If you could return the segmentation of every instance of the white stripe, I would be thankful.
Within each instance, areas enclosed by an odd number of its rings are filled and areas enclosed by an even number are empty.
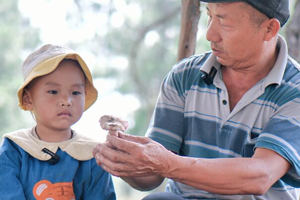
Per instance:
[[[256,104],[254,103],[260,104],[265,106],[269,106],[277,110],[279,109],[279,106],[275,103],[268,100],[263,100],[257,99],[252,102],[252,103]]]
[[[184,109],[182,108],[178,108],[180,107],[173,105],[175,106],[171,105],[170,105],[158,103],[156,107],[159,108],[165,108],[170,110],[177,111],[183,113],[184,111]]]
[[[191,86],[191,89],[195,90],[199,92],[205,93],[209,93],[213,95],[217,95],[218,92],[217,89],[203,88],[198,86],[198,85],[195,85]]]
[[[217,123],[221,123],[221,119],[218,118],[218,116],[212,116],[205,114],[203,114],[195,112],[191,112],[189,113],[185,113],[185,117],[195,117],[201,119],[212,121],[216,122]]]
[[[235,157],[241,157],[241,155],[229,150],[223,149],[220,148],[216,146],[210,145],[197,141],[185,141],[186,144],[192,145],[199,146],[209,149],[217,151],[225,154],[234,156]]]
[[[290,82],[286,82],[285,80],[282,80],[282,85],[286,85],[290,86],[299,90],[299,83],[293,83],[289,81]]]
[[[179,140],[177,141],[182,142],[182,138],[179,136],[171,132],[164,129],[156,128],[157,127],[153,127],[149,128],[146,135],[149,136],[149,134],[155,131],[161,133],[165,135],[167,135],[175,139],[175,140]]]
[[[177,90],[168,83],[166,85],[165,83],[163,88],[162,88],[164,92],[165,90],[165,93],[169,93],[171,90],[172,94],[176,94],[179,98],[180,95],[179,95]]]

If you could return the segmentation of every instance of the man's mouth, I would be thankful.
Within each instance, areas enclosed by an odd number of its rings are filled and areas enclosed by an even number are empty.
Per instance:
[[[222,51],[216,48],[212,48],[212,52],[213,51],[217,53],[221,53]]]

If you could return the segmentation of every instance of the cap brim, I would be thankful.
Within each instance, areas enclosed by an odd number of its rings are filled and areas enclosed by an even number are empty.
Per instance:
[[[26,110],[26,109],[23,104],[23,100],[22,100],[24,89],[33,79],[49,74],[55,70],[63,59],[70,59],[77,60],[81,67],[87,79],[86,84],[86,89],[85,106],[85,110],[86,110],[96,101],[98,93],[96,89],[93,84],[92,76],[85,62],[84,61],[78,54],[74,53],[70,53],[68,54],[63,54],[49,59],[39,64],[34,68],[26,78],[23,83],[20,87],[17,93],[18,94],[19,102],[19,107],[24,110]]]

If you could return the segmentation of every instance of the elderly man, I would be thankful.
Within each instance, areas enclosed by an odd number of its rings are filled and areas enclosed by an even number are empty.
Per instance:
[[[207,4],[208,23],[207,38],[210,42],[212,51],[204,54],[190,57],[179,62],[167,76],[163,82],[153,117],[146,137],[131,136],[120,132],[119,137],[109,135],[106,142],[95,147],[94,154],[100,166],[113,175],[121,177],[133,187],[140,190],[150,190],[158,186],[165,178],[169,179],[165,193],[150,195],[144,199],[176,199],[172,195],[182,199],[232,199],[299,200],[298,188],[300,184],[300,65],[287,55],[287,46],[285,40],[278,33],[289,17],[289,0],[205,0]]]

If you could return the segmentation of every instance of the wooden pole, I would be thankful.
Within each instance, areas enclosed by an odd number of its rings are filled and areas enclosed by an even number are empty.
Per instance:
[[[201,13],[200,10],[200,1],[198,0],[182,0],[181,22],[180,36],[179,41],[178,54],[177,59],[178,61],[182,59],[190,56],[194,54],[195,53],[196,41],[197,37],[198,25]]]
[[[293,14],[287,25],[286,30],[286,38],[288,46],[288,51],[290,56],[299,62],[300,62],[300,25],[299,21],[300,17],[300,0],[297,0],[295,3],[294,10]]]

